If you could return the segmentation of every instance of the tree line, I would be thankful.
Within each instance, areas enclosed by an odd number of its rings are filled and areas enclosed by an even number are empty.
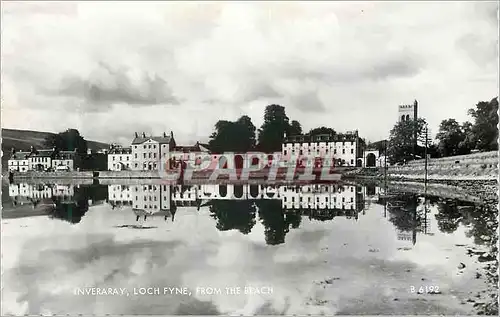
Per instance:
[[[488,101],[481,101],[477,103],[475,107],[468,110],[468,114],[472,117],[473,122],[466,121],[460,124],[456,119],[450,118],[441,121],[435,140],[431,140],[426,134],[426,122],[424,118],[419,118],[415,121],[403,121],[396,123],[391,131],[387,146],[384,141],[380,141],[373,144],[381,153],[385,153],[387,148],[388,159],[390,163],[398,163],[424,157],[425,152],[432,157],[441,157],[470,154],[474,151],[493,151],[498,150],[498,125],[499,121],[498,112],[498,97]],[[417,139],[415,144],[414,134],[413,134],[415,128],[416,130]]]
[[[432,157],[442,157],[456,155],[468,154],[475,150],[480,151],[492,151],[498,149],[498,96],[490,101],[479,101],[475,107],[468,110],[468,114],[473,118],[473,122],[468,121],[461,123],[452,118],[446,119],[441,122],[435,141],[429,139],[426,146],[426,120],[420,117],[415,121],[403,121],[396,123],[391,130],[388,142],[382,140],[368,145],[377,149],[382,153],[388,153],[389,163],[396,163],[424,157],[426,151]],[[213,153],[259,151],[269,153],[281,151],[285,133],[288,136],[300,135],[315,136],[321,134],[342,135],[330,127],[321,126],[312,129],[305,133],[299,121],[290,119],[287,115],[284,106],[272,104],[265,107],[264,122],[258,130],[249,116],[243,115],[235,121],[220,120],[215,124],[214,131],[209,138],[209,147]],[[76,129],[69,129],[58,134],[49,135],[45,141],[46,146],[55,147],[61,150],[72,150],[77,149],[78,153],[85,155],[87,150],[87,142]],[[362,153],[367,145],[365,139],[359,137],[358,153]],[[417,141],[415,145],[413,130],[417,129]]]
[[[210,135],[209,146],[213,153],[258,151],[268,153],[281,152],[284,135],[290,136],[301,135],[314,136],[322,134],[337,135],[341,135],[332,128],[323,126],[311,129],[308,133],[304,133],[302,126],[299,121],[290,119],[287,115],[284,106],[272,104],[265,108],[263,124],[258,130],[248,116],[244,115],[235,121],[219,120],[215,125],[215,131]],[[366,143],[364,139],[360,139],[361,145]]]

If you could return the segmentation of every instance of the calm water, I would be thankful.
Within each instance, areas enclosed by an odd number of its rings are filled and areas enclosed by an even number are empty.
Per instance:
[[[279,187],[206,185],[189,187],[158,185],[52,185],[4,184],[2,192],[3,213],[2,226],[3,314],[342,314],[469,314],[495,312],[495,299],[492,295],[493,271],[497,250],[492,247],[496,242],[497,210],[487,205],[401,192],[386,193],[383,188],[340,184]]]

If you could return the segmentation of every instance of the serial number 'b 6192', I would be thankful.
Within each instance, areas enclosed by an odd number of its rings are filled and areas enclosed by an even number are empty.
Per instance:
[[[410,291],[411,293],[426,294],[436,294],[440,293],[439,286],[433,285],[425,285],[423,286],[410,286]]]

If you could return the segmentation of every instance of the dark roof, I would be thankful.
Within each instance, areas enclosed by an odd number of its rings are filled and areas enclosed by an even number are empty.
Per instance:
[[[170,143],[172,139],[171,136],[161,136],[159,137],[135,137],[133,141],[132,140],[132,144],[141,144],[149,140],[153,140],[161,144],[166,144]]]
[[[197,152],[201,151],[199,144],[198,143],[192,146],[176,146],[170,151],[187,152]]]
[[[50,157],[54,155],[55,153],[56,152],[52,149],[48,150],[37,150],[32,153],[31,157]]]
[[[76,155],[77,154],[76,150],[72,151],[60,151],[56,153],[55,158],[58,159],[73,159]]]
[[[113,148],[109,149],[108,155],[109,154],[130,154],[132,153],[132,149],[131,148],[127,148],[117,147],[118,148]]]
[[[354,134],[343,134],[337,135],[323,134],[320,134],[312,136],[306,135],[299,135],[286,137],[284,140],[284,143],[299,142],[319,142],[324,141],[331,142],[354,141],[356,141],[357,136]]]
[[[31,152],[16,152],[11,155],[10,159],[17,160],[21,160],[26,159],[30,156]]]

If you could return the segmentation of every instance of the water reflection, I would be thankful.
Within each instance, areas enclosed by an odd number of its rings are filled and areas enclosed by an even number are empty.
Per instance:
[[[171,239],[177,228],[195,241],[185,257],[197,261],[173,262],[174,268],[180,270],[176,265],[189,266],[200,262],[198,256],[211,248],[220,237],[226,244],[212,253],[207,261],[210,267],[224,264],[228,269],[232,266],[223,261],[231,254],[238,254],[233,260],[239,273],[243,272],[238,260],[251,262],[253,258],[230,247],[241,243],[242,250],[250,250],[260,261],[250,271],[264,273],[260,257],[271,259],[265,266],[277,271],[261,277],[271,279],[281,268],[290,270],[280,280],[295,278],[289,272],[296,272],[300,264],[308,274],[325,264],[325,274],[342,274],[348,271],[354,279],[361,274],[378,287],[391,277],[391,283],[397,283],[396,278],[400,278],[402,293],[409,293],[404,288],[409,277],[422,282],[423,271],[411,277],[408,268],[415,269],[412,265],[425,267],[434,256],[441,256],[433,265],[445,272],[433,276],[442,285],[454,282],[448,279],[452,269],[465,260],[457,256],[448,261],[449,250],[476,258],[481,262],[493,263],[498,250],[494,248],[496,241],[497,210],[487,205],[407,193],[387,193],[382,187],[335,183],[294,186],[241,185],[220,185],[174,186],[147,184],[125,185],[117,184],[106,186],[101,185],[9,184],[7,199],[12,205],[3,216],[8,219],[38,215],[68,222],[47,221],[67,228],[77,224],[86,231],[91,226],[102,227],[105,233],[114,227],[123,228],[108,234],[133,235],[133,242],[137,239]],[[345,277],[345,284],[337,289],[357,291],[356,281]],[[327,244],[333,254],[314,262]],[[344,311],[356,314],[357,305],[347,306]],[[242,242],[259,240],[261,245],[247,245]],[[109,244],[118,245],[120,241],[111,238]],[[194,281],[204,275],[192,273]],[[151,254],[162,254],[163,246]],[[130,241],[122,245],[129,252]],[[488,247],[487,251],[474,249],[480,246]],[[84,218],[94,219],[85,225]],[[379,313],[392,312],[388,307]],[[143,231],[133,231],[128,229],[151,229]],[[321,242],[307,244],[316,238]],[[416,311],[408,307],[408,311],[392,310],[398,312]],[[457,240],[465,248],[457,247]],[[471,238],[466,241],[460,234]],[[432,254],[427,260],[423,255]],[[495,280],[487,274],[485,278]],[[467,269],[473,265],[467,262]],[[216,237],[210,235],[212,229]],[[399,299],[406,295],[398,294]]]

